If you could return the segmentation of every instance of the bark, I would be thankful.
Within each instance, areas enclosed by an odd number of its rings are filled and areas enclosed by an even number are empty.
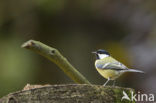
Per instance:
[[[121,99],[123,95],[123,91],[125,91],[129,96],[131,95],[131,91],[135,91],[133,89],[127,88],[123,88],[115,86],[115,87],[95,85],[81,84],[69,84],[67,85],[51,85],[39,86],[35,85],[31,86],[28,85],[24,90],[13,93],[10,94],[0,99],[0,103],[122,103],[132,103],[131,101],[125,100],[121,101]]]

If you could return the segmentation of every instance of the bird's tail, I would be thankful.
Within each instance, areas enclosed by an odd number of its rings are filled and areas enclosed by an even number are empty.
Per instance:
[[[144,71],[133,69],[126,69],[128,70],[124,70],[124,72],[135,72],[142,73],[146,73]]]

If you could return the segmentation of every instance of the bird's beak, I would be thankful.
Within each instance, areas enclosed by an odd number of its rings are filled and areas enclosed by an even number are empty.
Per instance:
[[[95,51],[91,53],[95,54],[98,52]]]

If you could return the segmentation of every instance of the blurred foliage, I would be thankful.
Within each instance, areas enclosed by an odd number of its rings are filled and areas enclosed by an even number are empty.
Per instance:
[[[20,45],[24,42],[30,39],[38,40],[46,44],[59,49],[62,54],[90,81],[94,84],[103,84],[106,80],[99,75],[95,69],[94,64],[95,57],[91,53],[91,52],[101,48],[109,51],[112,55],[114,57],[130,67],[139,69],[145,71],[145,75],[133,73],[127,73],[117,80],[117,85],[135,88],[142,91],[153,93],[156,89],[155,87],[156,83],[156,69],[155,71],[156,66],[155,62],[156,56],[156,46],[155,48],[156,40],[155,30],[156,26],[155,13],[156,9],[154,0],[147,1],[137,0],[129,0],[125,1],[121,0],[116,1],[110,0],[35,0],[27,0],[23,1],[19,0],[0,0],[0,97],[10,92],[22,89],[27,83],[36,84],[56,84],[73,83],[57,66],[44,58],[29,51],[20,48]]]

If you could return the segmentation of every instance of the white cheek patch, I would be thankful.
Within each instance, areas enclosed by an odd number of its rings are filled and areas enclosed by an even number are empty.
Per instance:
[[[110,55],[104,54],[98,54],[99,58],[102,59],[108,57]]]

